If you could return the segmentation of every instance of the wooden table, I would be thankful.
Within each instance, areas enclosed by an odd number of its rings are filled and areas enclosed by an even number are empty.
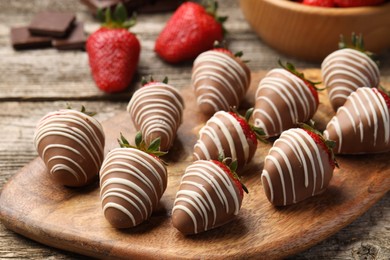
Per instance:
[[[13,50],[9,41],[9,30],[11,26],[27,25],[36,12],[47,9],[76,12],[78,20],[85,22],[87,32],[91,33],[99,27],[84,5],[76,0],[59,1],[49,0],[34,0],[29,1],[17,0],[10,1],[0,0],[0,7],[0,151],[0,189],[18,170],[36,157],[37,153],[33,146],[33,135],[36,122],[47,112],[65,107],[68,101],[74,108],[83,104],[91,110],[98,111],[97,119],[101,121],[125,109],[131,95],[131,91],[113,95],[107,95],[97,89],[90,75],[87,54],[82,51],[58,51],[54,49],[35,50],[19,52]],[[291,258],[297,259],[319,258],[324,259],[384,259],[390,256],[390,194],[386,194],[377,204],[351,224],[319,244]],[[276,66],[278,58],[291,61],[299,68],[319,68],[320,63],[309,63],[279,54],[263,43],[251,29],[240,12],[238,2],[234,0],[220,1],[220,14],[230,16],[226,26],[229,32],[227,38],[233,51],[243,50],[250,61],[249,66],[252,71],[268,70]],[[139,14],[138,23],[133,29],[142,43],[142,51],[138,71],[138,77],[134,82],[132,88],[138,87],[140,76],[151,75],[158,77],[168,76],[171,84],[181,88],[189,85],[192,63],[176,66],[168,65],[157,58],[153,50],[155,40],[171,13],[162,14]],[[38,259],[51,257],[57,259],[76,259],[85,257],[48,247],[25,238],[7,229],[0,223],[0,258],[21,258]],[[390,82],[390,51],[381,56],[382,81]]]

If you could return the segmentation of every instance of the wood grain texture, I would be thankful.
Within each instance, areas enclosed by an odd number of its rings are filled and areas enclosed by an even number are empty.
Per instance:
[[[152,258],[167,259],[184,257],[195,258],[280,258],[295,254],[316,244],[344,227],[366,211],[390,189],[390,153],[366,156],[363,161],[360,156],[348,156],[338,157],[340,168],[335,173],[328,190],[323,194],[292,206],[276,208],[267,201],[261,186],[260,175],[264,158],[272,144],[259,144],[254,160],[243,172],[243,180],[250,192],[244,199],[242,209],[236,221],[229,225],[194,236],[185,237],[172,227],[170,217],[173,201],[183,172],[192,159],[192,148],[196,141],[198,131],[207,119],[197,110],[191,90],[188,86],[182,90],[186,106],[184,113],[183,125],[179,128],[177,140],[167,157],[169,177],[167,190],[163,196],[159,207],[154,213],[149,221],[135,228],[120,231],[112,228],[102,215],[97,184],[84,189],[71,189],[55,185],[51,179],[41,159],[37,158],[23,168],[5,185],[0,198],[0,217],[5,225],[16,232],[47,245],[99,258]],[[116,139],[121,131],[131,139],[135,134],[135,129],[127,112],[121,112],[103,123],[106,134],[106,152],[117,146]],[[324,92],[320,94],[321,106],[314,118],[320,127],[325,125],[333,113]],[[244,104],[249,107],[253,105],[253,94],[259,80],[266,74],[262,72],[253,75],[253,82]],[[319,70],[309,70],[305,73],[313,80],[318,79]]]
[[[37,156],[32,144],[32,137],[37,120],[49,111],[63,108],[68,100],[77,108],[82,104],[93,110],[98,111],[98,120],[104,120],[124,111],[131,93],[126,93],[115,95],[105,95],[95,88],[86,66],[86,53],[77,51],[61,52],[51,49],[16,52],[11,48],[9,40],[9,27],[27,24],[36,12],[48,9],[76,12],[77,19],[85,22],[85,29],[89,34],[98,28],[98,23],[90,15],[85,7],[77,0],[30,0],[0,1],[0,95],[0,189],[24,166]],[[349,225],[319,244],[290,258],[294,259],[386,259],[390,255],[390,192],[363,215]],[[229,45],[234,52],[243,50],[245,59],[251,60],[248,65],[252,71],[267,70],[275,67],[279,58],[285,61],[290,61],[300,68],[319,68],[319,63],[305,62],[290,56],[282,55],[263,42],[252,30],[241,13],[237,0],[220,1],[220,15],[230,15],[225,27],[229,30],[227,37]],[[179,66],[172,66],[163,62],[155,56],[153,51],[154,41],[169,16],[170,12],[150,15],[139,14],[137,24],[133,29],[142,42],[142,49],[138,77],[152,74],[157,78],[163,78],[166,74],[170,79],[170,83],[180,88],[189,86],[192,64],[186,63]],[[0,224],[0,259],[85,259],[85,256],[52,248],[19,235]],[[380,61],[381,78],[382,82],[390,82],[390,50],[379,57]],[[128,90],[130,92],[140,84],[136,79]]]

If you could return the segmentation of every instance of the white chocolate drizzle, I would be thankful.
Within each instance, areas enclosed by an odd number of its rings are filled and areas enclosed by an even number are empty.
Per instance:
[[[374,89],[366,87],[362,87],[351,94],[343,106],[339,108],[335,116],[329,122],[324,133],[325,137],[336,142],[335,153],[365,153],[369,151],[375,151],[375,147],[384,145],[389,146],[383,150],[390,150],[389,144],[390,134],[390,121],[389,110],[383,96]],[[344,139],[347,139],[347,135],[353,138],[353,143],[345,142]],[[342,129],[351,129],[351,131],[347,133]],[[367,145],[368,144],[371,146],[364,148],[363,146]],[[342,120],[346,117],[349,120]]]
[[[245,164],[251,160],[250,155],[250,147],[247,139],[239,123],[230,113],[224,111],[220,111],[216,113],[209,119],[206,124],[199,132],[199,138],[197,142],[194,147],[194,150],[200,152],[194,152],[194,156],[197,160],[202,159],[208,160],[213,159],[217,159],[219,154],[225,157],[231,157],[233,161],[238,159],[237,154],[238,147],[236,147],[235,142],[239,142],[238,146],[239,146],[243,149]],[[203,140],[206,136],[210,138],[215,146],[217,147],[217,153],[211,153],[209,149],[208,145],[205,144]],[[226,141],[229,147],[228,151],[224,150],[221,141],[222,139]],[[238,136],[238,140],[234,138],[234,136]],[[227,121],[228,123],[223,122]]]
[[[94,166],[97,175],[103,160],[104,138],[104,133],[101,125],[97,120],[81,112],[69,109],[65,109],[49,113],[39,121],[34,136],[34,144],[43,161],[47,164],[54,162],[49,172],[54,175],[59,172],[68,172],[70,177],[74,178],[77,186],[81,186],[89,180],[85,169],[80,164],[80,158],[84,161],[89,158]],[[46,138],[55,138],[56,142],[48,144],[41,148],[43,142]],[[55,153],[49,159],[47,156],[48,152],[55,150]],[[64,156],[65,150],[70,156]]]
[[[328,94],[332,105],[335,111],[343,104],[344,104],[349,95],[361,87],[377,87],[380,80],[380,73],[377,64],[367,55],[357,50],[346,48],[335,51],[327,56],[321,64],[321,68],[324,84],[328,89]]]
[[[234,106],[238,107],[248,88],[250,83],[250,74],[244,69],[242,64],[241,64],[232,57],[222,52],[210,50],[202,53],[195,59],[192,74],[192,85],[194,89],[198,105],[205,103],[209,104],[213,108],[215,112],[222,110],[227,111]],[[222,88],[218,88],[217,86],[222,86]]]
[[[116,148],[108,153],[106,158],[103,163],[100,173],[100,195],[102,203],[103,212],[106,213],[107,209],[112,208],[117,210],[128,216],[130,222],[129,226],[135,226],[149,218],[165,190],[167,182],[167,173],[165,168],[159,160],[137,149],[131,148]],[[141,168],[146,170],[141,172]],[[114,198],[118,198],[120,202]],[[156,187],[155,183],[159,184]]]
[[[167,84],[155,82],[157,83],[150,83],[146,86],[142,87],[135,92],[128,105],[127,110],[130,114],[138,130],[141,130],[144,139],[148,144],[153,140],[150,140],[153,134],[153,138],[161,137],[161,150],[166,151],[170,148],[173,143],[178,128],[181,123],[183,110],[184,107],[183,100],[177,89]]]
[[[270,71],[260,82],[256,91],[255,109],[253,115],[255,126],[260,127],[264,130],[267,136],[276,136],[288,128],[295,127],[298,122],[305,122],[313,117],[318,105],[314,97],[309,88],[304,81],[285,69],[278,68]]]
[[[276,193],[281,194],[283,200],[282,205],[286,205],[298,202],[297,195],[297,190],[305,189],[307,193],[313,196],[320,192],[324,187],[325,174],[327,174],[323,163],[328,163],[328,156],[322,156],[318,146],[313,139],[305,130],[298,128],[293,128],[283,132],[279,138],[275,142],[268,155],[265,157],[264,166],[261,177],[263,186],[267,185],[270,192],[269,199],[273,204]],[[281,188],[276,190],[270,174],[276,174],[281,184]],[[296,174],[304,174],[304,183],[297,182]],[[291,186],[291,194],[287,194],[287,185],[289,182]],[[292,160],[299,163],[299,165],[294,164]],[[281,146],[286,147],[289,149],[282,149]],[[312,190],[308,189],[312,186]]]
[[[172,211],[173,217],[179,210],[184,212],[191,218],[194,229],[193,234],[208,230],[218,226],[218,208],[224,209],[221,214],[231,214],[233,216],[238,214],[241,206],[242,199],[233,181],[218,165],[211,161],[199,160],[188,166],[181,180],[181,185],[176,197]],[[211,213],[211,219],[208,217]]]

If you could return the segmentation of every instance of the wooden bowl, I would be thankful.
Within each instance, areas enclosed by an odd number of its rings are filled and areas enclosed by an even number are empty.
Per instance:
[[[284,0],[240,0],[240,6],[245,17],[251,26],[265,43],[282,53],[290,56],[310,61],[321,61],[331,52],[338,49],[338,43],[340,38],[340,34],[343,34],[346,40],[349,40],[352,33],[363,34],[366,50],[379,54],[390,47],[390,2],[379,6],[365,7],[341,8],[331,8],[308,6],[295,2]]]

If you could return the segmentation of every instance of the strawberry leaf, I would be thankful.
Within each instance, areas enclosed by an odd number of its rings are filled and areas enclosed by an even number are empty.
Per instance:
[[[106,8],[103,16],[103,11],[99,12],[98,13],[99,19],[103,19],[104,21],[103,26],[111,29],[122,28],[127,29],[135,25],[136,21],[136,17],[135,13],[129,20],[128,18],[128,14],[126,10],[126,9],[122,3],[119,3],[116,7],[113,14],[111,12],[111,8]]]
[[[159,150],[160,144],[160,138],[157,138],[154,140],[152,142],[146,150],[145,144],[146,145],[141,132],[137,132],[135,139],[136,146],[131,145],[123,135],[124,134],[120,133],[120,138],[118,139],[117,140],[121,148],[131,148],[138,149],[149,154],[153,156],[158,157],[165,155],[168,152],[164,152]],[[160,159],[165,165],[166,163]]]
[[[224,155],[222,151],[221,154],[220,152],[217,159],[219,162],[223,162],[224,158]]]
[[[248,109],[245,114],[245,120],[248,122],[250,119],[254,111],[254,110],[253,106],[252,108]]]
[[[162,83],[167,84],[168,84],[168,78],[169,77],[165,76],[162,82]]]
[[[140,147],[141,144],[143,140],[142,138],[142,134],[141,132],[137,132],[136,136],[135,137],[135,141],[136,147]]]
[[[127,18],[127,12],[123,5],[124,4],[118,4],[115,9],[114,14],[114,20],[119,23],[121,24],[125,22]]]
[[[105,15],[105,23],[108,24],[112,22],[111,11],[111,9],[110,8],[106,8]]]
[[[152,141],[147,149],[147,151],[153,152],[158,151],[159,147],[160,149],[161,140],[159,136],[158,138],[157,138]]]
[[[99,23],[104,23],[105,21],[105,15],[103,9],[99,8],[97,11],[97,19],[101,22]]]
[[[133,27],[136,23],[136,19],[137,19],[136,13],[133,13],[132,17],[128,20],[127,20],[122,24],[124,28],[129,28]]]
[[[236,172],[237,168],[238,168],[238,164],[237,160],[233,160],[235,161],[232,161],[230,165],[229,166],[229,167],[232,172]]]
[[[235,53],[234,56],[240,58],[243,56],[243,51],[239,51]]]

